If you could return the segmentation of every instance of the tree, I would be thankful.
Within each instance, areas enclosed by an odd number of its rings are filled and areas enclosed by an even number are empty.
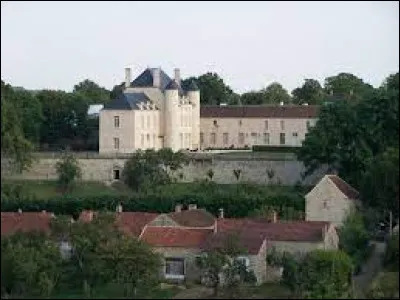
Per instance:
[[[49,297],[58,283],[61,273],[61,257],[58,245],[42,233],[18,233],[8,237],[2,237],[1,242],[1,281],[2,299],[5,295],[14,296],[40,296]]]
[[[160,150],[157,152],[151,149],[148,149],[144,151],[137,151],[125,164],[122,175],[123,179],[127,186],[137,191],[141,190],[146,192],[150,187],[154,187],[172,182],[171,181],[170,171],[176,171],[181,168],[184,164],[188,163],[187,157],[180,151],[175,153],[170,149],[165,148]]]
[[[324,92],[322,87],[318,81],[314,79],[305,79],[305,81],[302,86],[297,88],[292,91],[293,103],[301,105],[299,104],[307,103],[313,105],[317,105],[322,104],[324,96]]]
[[[22,115],[18,112],[15,103],[14,93],[10,85],[6,84],[2,80],[1,85],[1,154],[9,158],[10,158],[12,164],[18,171],[22,171],[30,166],[32,159],[31,153],[33,149],[33,145],[25,136],[24,130],[21,123],[21,119]]]
[[[124,234],[116,225],[114,215],[107,213],[99,213],[91,222],[59,223],[56,219],[52,225],[54,235],[58,237],[62,236],[67,238],[70,242],[74,250],[69,263],[73,266],[72,271],[73,278],[77,282],[81,282],[87,296],[91,296],[95,290],[101,286],[108,285],[115,285],[119,288],[117,293],[122,293],[114,296],[135,297],[140,296],[151,290],[157,284],[159,268],[161,262],[159,256],[151,251],[149,247],[138,240]]]
[[[254,283],[256,279],[253,272],[248,271],[246,267],[242,261],[237,259],[238,256],[246,252],[240,247],[238,242],[239,240],[237,235],[233,233],[220,238],[223,240],[219,242],[219,246],[212,247],[201,256],[197,258],[196,264],[201,270],[203,275],[202,277],[206,284],[212,287],[214,291],[214,295],[217,295],[219,287],[222,283],[220,278],[223,278],[223,284],[229,294],[238,296],[240,286],[246,283]]]
[[[368,299],[399,299],[399,272],[381,272],[376,278],[371,285],[368,291],[367,295]]]
[[[74,180],[81,178],[81,169],[77,160],[72,153],[65,152],[61,160],[57,162],[56,167],[57,172],[58,176],[58,184],[60,188],[61,188],[63,192],[69,191],[73,188]]]
[[[367,231],[364,223],[363,216],[358,212],[352,212],[346,219],[342,227],[338,230],[339,234],[339,245],[340,249],[349,255],[352,259],[354,265],[358,268],[364,262],[367,257],[369,247],[368,246],[369,241],[370,237]]]
[[[115,99],[123,93],[125,86],[125,82],[120,83],[122,84],[116,85],[114,86],[110,93],[110,99]]]
[[[387,212],[392,211],[394,218],[398,218],[399,214],[399,147],[395,148],[389,148],[384,152],[373,158],[368,165],[363,177],[360,188],[361,195],[364,203],[365,203],[371,207],[379,209],[382,212]]]
[[[389,271],[398,272],[399,272],[399,234],[397,233],[391,236],[387,244],[383,260],[384,265]]]
[[[369,94],[373,91],[373,87],[354,75],[349,73],[340,73],[337,75],[325,78],[324,89],[327,95],[335,96],[340,99],[345,100],[357,101],[362,100]]]
[[[350,257],[345,253],[341,251],[331,250],[327,251],[323,250],[313,250],[306,255],[302,260],[299,267],[299,274],[297,278],[299,278],[299,290],[303,298],[310,299],[339,299],[348,293],[350,289],[352,270],[352,265]]]
[[[249,92],[244,93],[240,96],[240,100],[241,104],[246,105],[261,105],[267,103],[268,99],[266,97],[265,93],[264,93],[260,91],[251,91]]]
[[[82,81],[75,85],[74,84],[73,93],[75,93],[80,94],[89,99],[91,104],[98,103],[104,103],[110,100],[110,91],[109,91],[103,87],[101,87],[97,84],[89,79],[86,79]]]
[[[209,72],[198,77],[190,77],[181,81],[181,86],[185,91],[193,80],[198,85],[200,92],[200,100],[201,104],[212,105],[210,104],[217,105],[221,103],[232,103],[232,99],[234,94],[232,90],[229,86],[225,84],[222,78],[216,73]]]
[[[291,102],[291,98],[286,89],[284,89],[282,85],[276,82],[273,82],[264,89],[261,91],[264,95],[265,99],[263,104],[278,104],[282,102],[286,104],[290,103]]]

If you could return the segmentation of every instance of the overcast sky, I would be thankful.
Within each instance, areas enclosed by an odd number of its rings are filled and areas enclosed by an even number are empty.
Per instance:
[[[30,89],[60,89],[70,91],[77,82],[88,78],[109,89],[124,80],[124,67],[131,67],[133,78],[147,67],[161,67],[172,77],[174,67],[180,68],[182,77],[197,76],[209,71],[216,72],[238,93],[262,88],[275,81],[279,82],[290,91],[301,84],[305,78],[316,78],[322,83],[324,78],[342,72],[351,72],[374,86],[380,85],[387,75],[399,71],[399,2],[186,2],[15,2],[1,1],[1,78],[8,83]]]

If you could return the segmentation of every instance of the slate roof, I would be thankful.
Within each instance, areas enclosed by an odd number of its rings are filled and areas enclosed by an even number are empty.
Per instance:
[[[183,210],[180,212],[172,212],[167,215],[180,225],[182,226],[189,227],[209,227],[214,225],[215,221],[215,219],[213,215],[204,209],[194,209],[190,210]]]
[[[187,89],[187,91],[198,91],[199,89],[199,88],[195,81],[193,79]]]
[[[164,227],[150,226],[145,228],[143,233],[140,239],[152,246],[165,247],[175,247],[196,248],[200,248],[206,238],[213,233],[213,229],[188,229],[176,227]]]
[[[152,87],[153,85],[153,72],[158,68],[148,68],[142,72],[137,78],[132,81],[130,86],[133,87]],[[171,81],[171,79],[161,68],[160,71],[160,89],[164,91],[167,86]]]
[[[130,110],[139,109],[138,103],[145,103],[150,101],[150,99],[144,93],[140,92],[135,92],[133,93],[124,93],[118,96],[118,98],[106,104],[105,103],[104,109],[107,110]]]
[[[350,199],[354,199],[352,200],[358,199],[359,195],[359,192],[342,179],[336,175],[328,175],[328,177],[343,194]]]
[[[314,105],[266,105],[254,105],[250,106],[200,106],[200,117],[203,118],[315,118],[317,117],[320,106]]]
[[[13,234],[19,231],[24,232],[38,231],[48,233],[50,233],[50,227],[51,219],[55,216],[51,213],[43,212],[1,212],[1,236]]]
[[[171,80],[169,84],[167,85],[165,89],[168,90],[179,90],[179,86],[176,82],[175,80]]]

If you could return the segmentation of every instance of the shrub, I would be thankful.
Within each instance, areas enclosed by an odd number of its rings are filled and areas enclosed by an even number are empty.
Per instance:
[[[300,147],[281,146],[260,145],[259,145],[256,145],[252,146],[252,151],[257,152],[278,152],[289,153],[293,153]]]
[[[63,155],[60,161],[57,162],[56,167],[57,172],[58,176],[58,184],[64,193],[65,192],[71,190],[73,186],[75,180],[81,178],[81,169],[77,160],[73,154],[67,152],[63,154]]]

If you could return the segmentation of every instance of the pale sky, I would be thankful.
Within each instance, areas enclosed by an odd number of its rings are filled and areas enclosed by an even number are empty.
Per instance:
[[[209,71],[216,72],[238,93],[262,88],[275,81],[281,83],[289,92],[294,88],[300,86],[305,78],[316,78],[322,83],[324,78],[343,72],[353,73],[374,86],[380,85],[386,76],[399,71],[399,2],[230,2],[49,2],[29,2],[1,1],[1,78],[8,83],[30,89],[59,89],[71,91],[74,84],[87,78],[109,89],[124,80],[124,67],[131,67],[133,78],[147,67],[160,67],[172,77],[174,67],[180,68],[182,77],[197,76]]]

